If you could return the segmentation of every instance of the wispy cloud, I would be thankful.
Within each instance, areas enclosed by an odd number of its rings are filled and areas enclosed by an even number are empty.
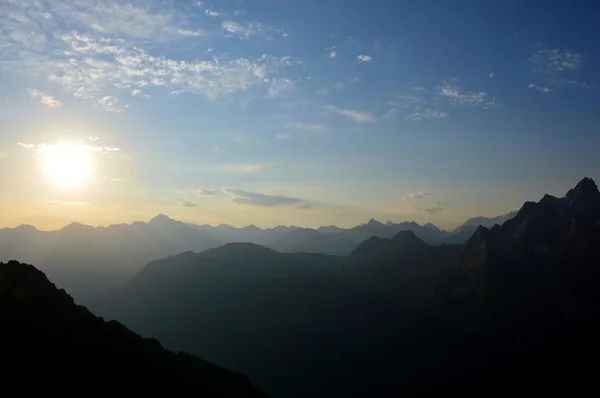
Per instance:
[[[28,89],[30,96],[34,99],[38,100],[45,106],[53,108],[64,106],[61,101],[52,96],[34,89]]]
[[[488,94],[482,91],[476,92],[462,91],[458,86],[445,84],[439,88],[439,93],[440,97],[455,105],[477,106],[476,107],[488,108],[494,104],[494,99],[489,99]]]
[[[328,56],[331,60],[332,59],[336,58],[337,54],[336,48],[335,46],[324,49],[328,51]]]
[[[357,56],[358,61],[364,63],[368,63],[372,61],[372,56],[367,55],[363,54],[361,54]]]
[[[448,112],[432,109],[429,105],[425,98],[418,93],[411,93],[413,94],[401,95],[397,99],[388,102],[389,109],[383,117],[391,118],[395,118],[401,115],[408,119],[417,120],[415,121],[431,118],[447,118]]]
[[[194,202],[187,199],[183,199],[182,201],[181,199],[181,205],[184,207],[193,208],[197,208],[198,206],[198,204]]]
[[[554,48],[556,49],[538,49],[529,60],[532,74],[540,80],[540,82],[530,84],[529,88],[545,93],[549,93],[559,88],[568,86],[584,88],[595,88],[596,84],[592,82],[586,82],[581,80],[581,73],[584,63],[584,57],[580,54],[572,50]]]
[[[301,205],[306,204],[311,205],[305,202],[301,199],[292,197],[245,191],[236,189],[223,189],[223,192],[230,196],[231,200],[239,204],[246,205],[267,207],[271,207],[293,205]]]
[[[402,199],[407,201],[416,200],[421,200],[428,196],[432,196],[435,194],[431,192],[427,192],[421,191],[419,192],[411,193],[403,196]]]
[[[286,140],[292,138],[292,135],[288,133],[280,133],[276,135],[276,138],[280,140]]]
[[[234,169],[238,172],[240,172],[250,174],[254,174],[263,172],[265,170],[265,166],[261,164],[249,164],[251,165],[246,165],[236,166]]]
[[[48,77],[50,82],[61,86],[77,98],[88,101],[109,111],[120,111],[127,107],[127,97],[120,96],[124,91],[128,96],[137,89],[160,89],[173,94],[192,93],[213,100],[242,93],[256,97],[263,96],[274,97],[293,87],[293,81],[283,73],[291,63],[290,57],[279,57],[266,54],[254,58],[248,57],[213,56],[207,59],[190,61],[186,59],[162,56],[156,53],[155,42],[207,35],[202,29],[191,28],[186,17],[167,7],[152,7],[145,2],[127,3],[108,0],[104,1],[83,0],[79,2],[61,2],[57,1],[12,3],[0,7],[0,18],[4,27],[0,30],[0,41],[5,42],[1,65],[30,76]],[[224,22],[222,26],[226,32],[241,36],[280,31],[257,22]],[[49,106],[59,104],[48,100],[44,101]]]
[[[223,29],[227,32],[232,34],[236,34],[241,37],[247,38],[258,33],[257,27],[250,23],[243,25],[240,23],[233,21],[223,21],[221,25]]]
[[[422,85],[417,85],[407,89],[399,94],[392,100],[388,101],[388,111],[382,116],[385,118],[396,118],[400,116],[410,120],[441,119],[448,117],[450,106],[469,106],[487,109],[491,108],[496,105],[495,97],[490,98],[487,92],[479,91],[468,91],[460,88],[458,79],[450,79],[451,84],[443,84],[439,86],[434,86],[430,88]]]
[[[218,17],[220,14],[216,11],[211,8],[213,7],[211,7],[205,10],[205,14],[208,16],[214,17]]]
[[[216,192],[212,189],[199,188],[195,191],[198,196],[212,196],[216,195]]]
[[[90,29],[101,33],[146,39],[152,38],[157,39],[165,39],[169,34],[176,31],[176,20],[183,18],[173,11],[161,8],[160,12],[151,8],[149,3],[143,2],[134,3],[110,0],[97,1],[93,0],[81,0],[76,2],[64,1],[49,1],[47,11],[53,18],[69,22],[69,29]]]
[[[296,130],[300,130],[312,132],[324,132],[328,130],[328,129],[327,125],[323,124],[316,124],[293,122],[295,123],[290,123],[286,124],[285,128]]]
[[[374,123],[375,119],[372,113],[364,111],[360,111],[356,110],[339,108],[334,106],[328,105],[330,106],[325,106],[325,108],[351,119],[352,119],[358,122],[367,123]]]
[[[92,205],[91,203],[87,202],[68,201],[50,200],[46,200],[47,203],[56,205],[72,207],[91,207]]]
[[[294,87],[294,82],[288,78],[280,77],[275,77],[277,78],[272,78],[267,92],[267,97],[271,98],[280,96],[284,92],[292,90]]]
[[[77,144],[72,144],[78,148],[76,149],[85,150],[94,153],[98,153],[106,155],[111,154],[118,154],[123,152],[121,148],[115,147],[106,146],[98,145],[91,145],[81,142]],[[25,149],[32,149],[41,152],[51,151],[61,146],[56,144],[38,143],[31,143],[17,142],[17,145]]]
[[[434,205],[436,206],[432,206],[425,208],[425,210],[426,212],[433,216],[436,215],[443,210],[442,206],[438,205]]]
[[[207,34],[199,29],[193,30],[187,29],[183,29],[179,28],[177,31],[180,35],[185,36],[192,37],[196,37],[201,36]]]
[[[552,88],[545,86],[541,86],[537,84],[533,83],[532,83],[528,85],[528,88],[531,89],[544,93],[550,93],[554,91]]]

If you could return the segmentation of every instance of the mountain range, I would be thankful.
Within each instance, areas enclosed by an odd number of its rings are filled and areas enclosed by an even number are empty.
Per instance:
[[[15,262],[0,265],[0,344],[10,372],[4,374],[14,378],[24,369],[35,379],[51,383],[67,376],[90,385],[103,380],[101,387],[114,388],[118,383],[146,391],[165,384],[177,395],[190,389],[208,396],[264,396],[242,374],[246,375],[264,391],[276,397],[415,396],[478,396],[494,394],[584,394],[596,385],[595,362],[600,350],[600,192],[592,179],[584,178],[563,197],[544,196],[539,202],[526,202],[515,215],[488,228],[480,224],[465,244],[431,245],[412,230],[401,230],[388,237],[371,236],[361,242],[346,257],[316,253],[281,253],[255,243],[229,243],[199,252],[187,251],[148,263],[126,285],[90,299],[91,311],[113,321],[105,322],[77,304],[34,267]],[[294,229],[303,235],[364,236],[366,230],[387,231],[396,224],[372,222],[347,230],[326,226],[326,232]],[[176,226],[164,240],[182,246],[198,243],[182,232],[199,227],[161,217],[147,224]],[[82,236],[97,229],[73,224],[66,231],[78,231]],[[209,363],[187,354],[173,354],[184,351],[205,359]],[[19,233],[32,232],[32,228],[16,228]],[[258,228],[248,228],[244,234],[255,234]],[[421,226],[435,232],[434,226]]]
[[[388,223],[384,224],[372,219],[366,223],[347,230],[333,226],[313,229],[283,226],[261,229],[253,225],[237,228],[223,224],[218,226],[200,225],[174,220],[162,214],[147,222],[96,227],[73,223],[55,231],[41,231],[29,225],[0,229],[0,261],[18,260],[35,265],[45,272],[57,285],[68,290],[74,297],[83,302],[95,295],[125,283],[151,261],[189,251],[197,252],[235,242],[247,242],[263,245],[279,252],[294,253],[299,252],[328,254],[346,256],[363,241],[371,237],[390,238],[400,231],[412,231],[426,242],[437,245],[449,242],[463,243],[476,225],[492,226],[495,219],[479,218],[474,221],[470,220],[460,229],[455,232],[446,232],[430,224],[422,226],[414,222]],[[509,215],[497,220],[504,221]]]
[[[480,225],[464,245],[429,245],[413,231],[399,231],[389,237],[370,237],[360,243],[347,257],[305,253],[280,253],[252,243],[232,243],[199,253],[187,252],[150,263],[124,287],[98,298],[92,307],[100,315],[117,319],[141,334],[158,338],[169,349],[187,351],[247,375],[272,396],[396,396],[402,394],[418,394],[482,396],[490,393],[579,391],[596,380],[586,366],[600,351],[598,340],[600,304],[600,195],[593,180],[583,179],[561,199],[547,195],[538,202],[526,202],[513,218],[490,229]],[[373,221],[353,229],[358,237],[365,229],[385,230],[386,225]],[[327,226],[328,234],[349,234],[335,228]]]

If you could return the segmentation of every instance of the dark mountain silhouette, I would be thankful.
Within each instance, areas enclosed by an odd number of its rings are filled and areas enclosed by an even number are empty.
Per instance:
[[[177,354],[167,351],[155,340],[142,338],[115,321],[105,322],[74,302],[63,290],[59,290],[39,271],[32,266],[13,261],[6,264],[0,263],[0,340],[2,355],[4,380],[21,380],[25,378],[37,384],[52,388],[60,381],[60,393],[72,393],[84,386],[94,388],[98,391],[122,391],[122,387],[133,388],[140,393],[156,392],[155,388],[167,388],[170,395],[181,396],[188,395],[191,390],[203,396],[260,397],[266,396],[251,385],[245,376],[231,372],[187,354],[181,353]]]
[[[466,242],[480,226],[491,228],[495,225],[501,225],[514,217],[517,213],[517,210],[504,215],[492,218],[482,217],[469,218],[465,223],[458,227],[445,239],[445,243],[452,244],[460,244]]]
[[[372,290],[395,301],[396,305],[402,308],[424,308],[428,297],[438,281],[443,271],[455,263],[462,248],[456,245],[433,246],[426,243],[412,231],[402,231],[390,239],[372,237],[362,243],[351,253],[350,258],[357,266],[357,283],[364,283]]]
[[[600,305],[600,200],[595,184],[586,178],[563,198],[545,196],[539,203],[527,202],[513,218],[490,229],[480,226],[465,245],[429,245],[413,231],[400,231],[387,238],[370,238],[361,243],[347,258],[310,253],[282,254],[254,244],[230,244],[200,253],[186,253],[149,264],[127,287],[98,302],[98,310],[149,336],[158,337],[168,348],[185,350],[249,375],[265,390],[280,396],[344,396],[453,395],[480,396],[494,393],[578,391],[595,380],[590,364],[600,352],[597,340]],[[354,228],[362,233],[367,228],[382,230],[392,226],[373,222]]]
[[[503,390],[516,389],[541,392],[582,392],[593,386],[595,375],[588,365],[598,357],[600,346],[597,336],[600,330],[600,194],[594,182],[586,177],[562,198],[546,195],[538,202],[527,202],[512,219],[490,229],[481,226],[469,240],[456,266],[451,268],[442,280],[432,302],[436,316],[453,335],[449,340],[457,347],[452,354],[479,360],[469,365],[466,361],[449,374],[470,373],[477,376],[477,382],[472,386],[482,391],[498,380],[504,380]],[[459,388],[455,381],[448,379],[447,384]],[[446,377],[439,373],[433,377]]]
[[[199,253],[188,252],[148,264],[125,288],[106,297],[93,308],[109,318],[116,318],[135,330],[157,338],[169,348],[191,352],[216,363],[248,375],[262,388],[273,395],[294,396],[337,394],[347,390],[344,384],[349,373],[360,369],[352,357],[357,351],[369,361],[368,347],[373,347],[372,339],[379,339],[377,345],[396,337],[398,324],[395,320],[398,315],[417,308],[423,309],[439,275],[458,256],[459,246],[434,247],[425,243],[412,232],[404,231],[389,239],[370,238],[346,257],[309,253],[283,254],[255,244],[233,243]],[[336,392],[327,391],[324,382],[336,387]],[[382,336],[376,337],[377,324],[381,327]],[[331,376],[331,369],[337,367],[337,376]],[[341,358],[347,358],[347,363],[340,367]],[[313,230],[309,234],[322,234]]]
[[[116,292],[93,308],[109,317],[121,320],[132,329],[157,338],[169,348],[200,354],[204,358],[236,371],[245,371],[262,388],[272,394],[297,391],[300,396],[308,391],[314,391],[316,380],[328,377],[329,367],[336,363],[334,354],[318,353],[324,342],[369,326],[369,321],[377,316],[380,306],[376,297],[343,277],[345,262],[338,257],[301,253],[297,255],[279,253],[261,246],[249,243],[230,243],[218,248],[196,253],[189,252],[148,264],[122,291]],[[315,365],[315,357],[323,362]]]

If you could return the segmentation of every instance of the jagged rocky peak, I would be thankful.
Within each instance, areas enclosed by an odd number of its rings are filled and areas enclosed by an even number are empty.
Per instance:
[[[593,179],[586,177],[581,180],[575,187],[567,192],[566,197],[572,200],[576,200],[584,198],[592,198],[597,199],[600,197],[600,193],[596,184]]]

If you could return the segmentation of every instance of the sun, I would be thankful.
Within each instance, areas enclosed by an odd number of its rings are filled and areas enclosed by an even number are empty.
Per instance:
[[[41,153],[41,168],[43,173],[53,185],[62,188],[79,188],[89,181],[92,175],[92,160],[90,151],[87,146],[79,144],[59,144],[44,147]]]

